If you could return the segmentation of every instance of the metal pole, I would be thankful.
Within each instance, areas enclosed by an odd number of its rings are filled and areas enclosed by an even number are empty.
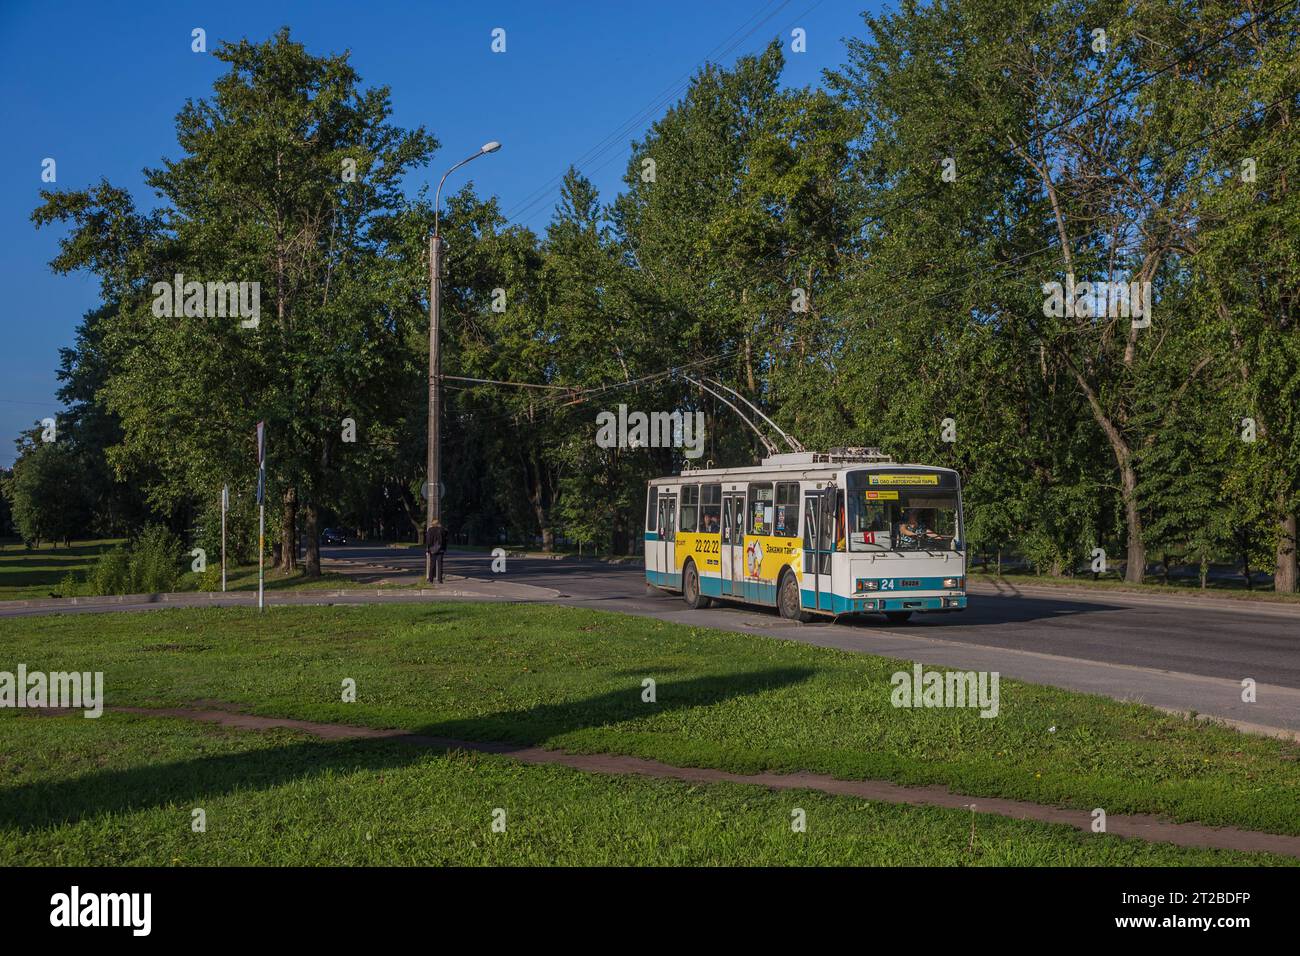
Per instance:
[[[228,486],[223,486],[222,492],[221,535],[222,592],[227,591],[226,537],[226,533],[228,502]]]
[[[266,445],[265,422],[259,421],[257,427],[257,447],[258,469],[257,500],[259,507],[259,538],[258,561],[259,568],[258,587],[258,611],[264,610],[264,553],[266,468]],[[286,540],[281,547],[287,548],[290,543]]]
[[[440,387],[440,305],[441,283],[441,237],[435,233],[430,239],[429,248],[430,276],[430,310],[428,408],[427,435],[428,441],[427,464],[426,529],[440,521]],[[432,581],[433,563],[432,554],[426,550],[426,581]]]
[[[264,503],[259,504],[259,569],[258,592],[258,606],[259,610],[264,610],[264,514],[265,510]]]
[[[439,331],[441,272],[441,242],[439,224],[441,189],[451,173],[480,156],[495,152],[502,147],[498,141],[490,141],[482,146],[479,151],[454,165],[443,174],[435,192],[433,233],[429,245],[430,284],[429,305],[430,315],[429,348],[428,418],[427,427],[428,446],[426,476],[426,529],[441,521],[440,494],[441,483],[440,468],[440,352]],[[433,581],[433,555],[426,550],[426,581]]]

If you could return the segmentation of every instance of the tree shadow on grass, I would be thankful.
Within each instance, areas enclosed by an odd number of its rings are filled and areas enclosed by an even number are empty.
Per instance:
[[[487,742],[506,741],[519,748],[540,744],[569,732],[606,726],[679,709],[707,706],[797,684],[814,674],[809,668],[783,668],[658,683],[655,704],[642,703],[640,683],[583,700],[503,711],[481,717],[442,722],[414,729],[409,738],[397,737],[300,742],[291,745],[120,770],[97,771],[69,780],[35,783],[0,789],[0,830],[23,831],[69,824],[105,813],[126,813],[168,805],[199,806],[203,799],[272,788],[294,781],[310,779],[328,772],[375,771],[409,765],[431,750],[450,749],[423,738],[447,738]],[[79,716],[43,719],[81,721]],[[497,752],[510,753],[510,745]]]
[[[70,572],[80,578],[94,566],[101,553],[112,549],[107,546],[92,546],[26,551],[10,551],[0,554],[0,586],[17,588],[43,586],[56,587]]]

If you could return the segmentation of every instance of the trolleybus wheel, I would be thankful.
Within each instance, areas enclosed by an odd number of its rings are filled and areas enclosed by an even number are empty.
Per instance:
[[[803,610],[800,605],[800,597],[798,584],[793,573],[787,571],[782,578],[779,590],[778,599],[779,612],[784,618],[802,623],[808,623],[813,619],[813,615]]]
[[[700,591],[700,583],[698,573],[693,561],[689,561],[686,566],[683,577],[683,588],[682,592],[685,603],[692,609],[705,609],[711,606],[712,602],[711,598],[702,595]]]

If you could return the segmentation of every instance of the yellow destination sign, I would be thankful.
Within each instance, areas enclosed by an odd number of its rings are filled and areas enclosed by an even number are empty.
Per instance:
[[[939,476],[932,474],[870,474],[869,479],[869,484],[876,485],[938,485]]]

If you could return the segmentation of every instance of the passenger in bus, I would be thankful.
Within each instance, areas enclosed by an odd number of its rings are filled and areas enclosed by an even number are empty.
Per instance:
[[[711,509],[706,507],[702,516],[701,529],[702,533],[715,534],[719,533],[719,512],[715,509]]]

